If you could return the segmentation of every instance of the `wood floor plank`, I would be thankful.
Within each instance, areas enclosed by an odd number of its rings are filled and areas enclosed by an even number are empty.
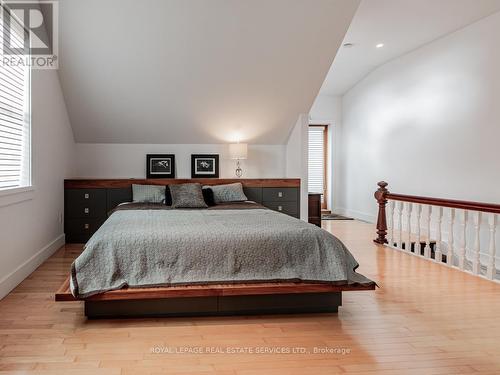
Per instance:
[[[482,279],[374,244],[372,240],[375,232],[372,225],[355,221],[328,221],[323,223],[325,228],[343,240],[360,264],[359,272],[377,281],[380,286],[376,291],[344,293],[342,306],[337,314],[313,314],[291,315],[113,320],[87,321],[83,314],[83,304],[79,302],[54,302],[54,294],[67,277],[71,262],[81,253],[82,245],[65,245],[0,302],[0,374],[149,374],[238,375],[309,374],[418,375],[463,374],[500,374],[500,286]],[[254,352],[237,352],[247,349]],[[280,349],[291,353],[276,352]]]

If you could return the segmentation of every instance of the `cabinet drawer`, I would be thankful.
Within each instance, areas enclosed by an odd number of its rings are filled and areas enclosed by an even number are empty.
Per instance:
[[[106,189],[65,189],[66,198],[67,202],[88,202],[90,201],[103,203],[105,206],[106,202]]]
[[[263,202],[263,205],[268,208],[294,217],[298,217],[298,206],[297,202]]]
[[[106,205],[106,190],[102,189],[66,189],[65,209],[66,217],[71,218],[92,218],[105,217],[107,212]]]
[[[66,208],[66,216],[69,218],[94,218],[103,217],[107,215],[106,205],[99,204],[94,202],[68,202]]]
[[[280,202],[284,201],[293,202],[297,202],[299,195],[299,188],[263,188],[263,201],[268,202]]]
[[[103,218],[89,219],[84,218],[72,219],[67,219],[65,226],[65,233],[68,235],[91,235],[105,222],[106,218],[102,217]]]

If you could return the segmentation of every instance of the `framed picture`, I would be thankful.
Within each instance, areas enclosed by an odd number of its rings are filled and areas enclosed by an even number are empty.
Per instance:
[[[192,154],[191,157],[191,178],[219,178],[219,154]]]
[[[147,178],[175,178],[175,154],[148,154],[146,160],[147,158],[146,168],[147,174]]]

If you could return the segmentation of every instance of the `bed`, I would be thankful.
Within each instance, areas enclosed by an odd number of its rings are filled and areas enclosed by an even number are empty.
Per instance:
[[[82,253],[73,263],[70,276],[55,296],[58,301],[85,300],[85,314],[90,318],[109,317],[224,314],[286,312],[335,312],[341,304],[341,292],[349,290],[374,290],[375,283],[357,272],[358,263],[341,241],[331,234],[313,225],[269,209],[255,202],[244,202],[220,204],[206,209],[172,209],[162,204],[147,204],[139,203],[119,205],[86,244]]]

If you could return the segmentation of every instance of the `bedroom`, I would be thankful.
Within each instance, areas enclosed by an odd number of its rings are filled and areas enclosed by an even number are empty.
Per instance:
[[[398,1],[394,0],[146,1],[2,1],[3,54],[0,69],[0,373],[125,374],[129,373],[248,374],[364,373],[403,374],[499,373],[500,326],[496,317],[500,302],[498,244],[499,122],[500,2],[495,0]],[[326,126],[320,142],[315,143],[311,125]],[[355,220],[327,220],[329,212]]]

